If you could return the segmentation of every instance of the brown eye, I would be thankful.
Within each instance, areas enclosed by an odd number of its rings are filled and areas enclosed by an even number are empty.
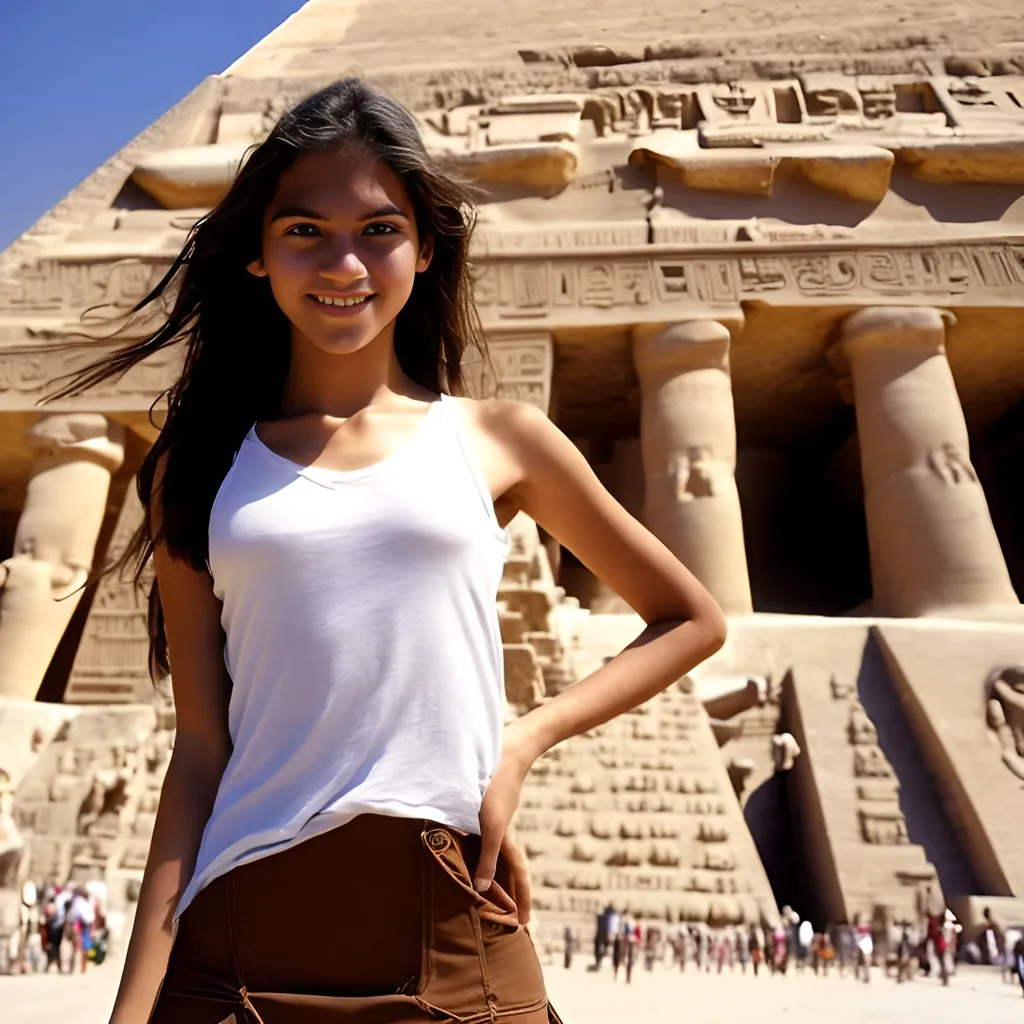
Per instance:
[[[312,224],[306,223],[292,225],[283,234],[301,237],[318,237],[321,233],[319,228]]]

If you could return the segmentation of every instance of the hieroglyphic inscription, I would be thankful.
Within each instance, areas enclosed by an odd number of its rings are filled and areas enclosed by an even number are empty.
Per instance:
[[[109,346],[96,345],[67,350],[0,349],[0,408],[29,408],[51,391],[56,381],[110,351]],[[118,407],[148,410],[152,404],[173,382],[177,375],[181,353],[164,351],[138,364],[122,377],[108,381],[91,389],[88,397],[116,400]]]
[[[967,288],[971,279],[965,251],[957,246],[947,249],[915,249],[858,253],[857,259],[863,273],[865,286],[884,293],[899,294],[909,291],[931,294],[962,294]]]
[[[970,252],[971,260],[981,285],[990,288],[1003,288],[1017,286],[1024,282],[1024,260],[1022,260],[1022,249],[1018,247],[992,245],[973,247]]]
[[[547,413],[549,407],[553,361],[553,342],[549,334],[492,337],[488,343],[490,365],[478,359],[468,362],[464,368],[471,395],[476,396],[496,396],[527,402]]]
[[[826,244],[781,253],[758,249],[753,244],[713,251],[648,254],[640,244],[608,244],[608,256],[577,254],[560,243],[559,228],[550,239],[543,233],[526,248],[503,248],[488,244],[480,256],[474,296],[483,316],[493,319],[557,318],[562,310],[616,311],[678,303],[726,305],[770,295],[780,301],[784,292],[807,299],[844,301],[858,297],[927,295],[953,301],[965,295],[1018,289],[1024,302],[1024,246],[995,242],[861,249],[830,250]],[[55,256],[21,267],[0,285],[0,315],[76,320],[86,309],[96,309],[97,317],[122,317],[153,288],[171,264],[165,257],[143,256],[104,261]],[[633,238],[631,231],[614,239],[616,243]]]
[[[861,282],[857,263],[851,254],[840,255],[817,255],[796,257],[791,260],[795,283],[800,291],[811,296],[821,296],[838,295],[851,291]]]
[[[514,827],[539,884],[534,903],[554,916],[577,912],[583,906],[577,893],[594,893],[590,909],[597,910],[615,893],[615,902],[649,918],[733,924],[759,919],[764,881],[747,859],[746,827],[722,768],[707,716],[694,694],[675,686],[641,706],[550,751],[534,765],[526,781]],[[585,794],[589,805],[583,809],[572,794]]]
[[[754,293],[781,290],[789,286],[790,280],[787,274],[787,266],[783,260],[775,257],[741,257],[739,262],[740,287],[743,292]]]
[[[152,579],[144,579],[141,589],[135,586],[126,569],[108,574],[99,583],[82,635],[65,694],[66,703],[137,701],[149,685],[148,655],[147,594]],[[130,484],[107,552],[106,565],[112,565],[123,556],[132,537],[143,521],[143,511],[133,479]]]
[[[113,312],[125,312],[143,299],[169,268],[171,261],[164,259],[148,259],[139,257],[107,261],[46,259],[19,269],[11,280],[0,283],[0,313],[38,315],[54,314],[77,315],[89,308],[104,307]]]
[[[876,727],[856,696],[856,687],[852,684],[839,682],[834,677],[829,681],[833,698],[848,708],[846,731],[847,741],[853,749],[853,773],[856,780],[856,807],[861,835],[866,843],[874,845],[906,845],[910,843],[904,815],[899,805],[899,785],[891,764],[880,746]]]
[[[610,258],[575,256],[517,261],[501,258],[485,262],[476,284],[476,300],[483,316],[492,320],[549,317],[557,322],[563,310],[575,309],[629,321],[628,311],[681,304],[728,307],[747,299],[782,299],[788,292],[794,299],[850,301],[921,296],[925,295],[953,303],[960,297],[995,290],[1017,289],[1024,303],[1024,246],[963,244],[954,246],[906,247],[883,250],[827,251],[823,245],[804,252],[769,253],[669,255],[647,256],[636,252]]]

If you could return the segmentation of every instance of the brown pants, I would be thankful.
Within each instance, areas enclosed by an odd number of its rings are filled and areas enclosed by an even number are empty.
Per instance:
[[[234,1015],[239,1024],[417,1024],[421,1022],[547,1024],[559,1021],[548,1003],[539,961],[529,935],[519,924],[506,861],[499,859],[495,882],[485,895],[474,891],[471,880],[479,853],[479,838],[430,822],[365,814],[340,827],[281,852],[234,869],[206,886],[182,915],[172,955],[151,1024],[219,1024]]]

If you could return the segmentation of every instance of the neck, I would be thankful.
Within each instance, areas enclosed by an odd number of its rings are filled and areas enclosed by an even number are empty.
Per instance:
[[[282,396],[281,415],[285,417],[313,414],[347,418],[360,410],[398,395],[420,397],[423,390],[402,371],[394,351],[392,324],[371,342],[354,352],[342,354],[327,353],[293,329],[289,369]]]

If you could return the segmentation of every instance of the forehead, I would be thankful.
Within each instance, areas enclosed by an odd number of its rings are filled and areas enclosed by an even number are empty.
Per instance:
[[[333,212],[350,212],[356,215],[392,203],[412,216],[412,204],[403,180],[387,163],[365,147],[358,145],[349,145],[335,149],[304,153],[281,175],[268,213],[272,213],[277,206],[296,203],[325,214]]]

